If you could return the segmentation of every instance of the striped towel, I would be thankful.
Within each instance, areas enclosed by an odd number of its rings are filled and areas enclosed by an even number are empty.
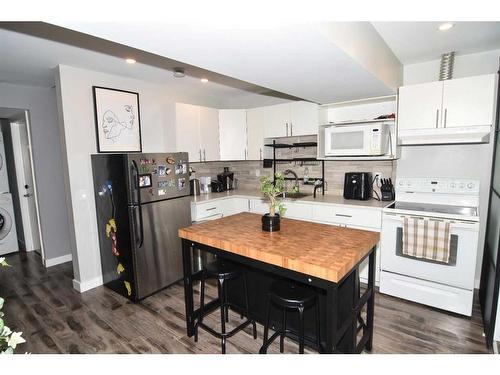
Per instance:
[[[445,220],[436,220],[413,217],[404,217],[403,238],[403,246],[402,253],[412,257],[430,260],[445,263],[449,263],[450,259],[450,222]]]

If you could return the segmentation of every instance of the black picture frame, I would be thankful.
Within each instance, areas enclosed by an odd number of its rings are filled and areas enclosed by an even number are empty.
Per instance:
[[[97,153],[123,153],[142,152],[142,135],[140,115],[139,93],[130,91],[113,88],[98,86],[92,86],[96,139]],[[108,103],[100,103],[99,93],[106,93],[109,95],[111,92],[130,95],[127,102],[124,101],[123,106],[125,107],[129,106],[133,108],[129,116],[132,116],[126,121],[120,121],[116,114],[109,109],[103,110]],[[109,129],[106,131],[100,128],[104,127],[104,113],[111,112],[112,123],[116,123],[111,127],[121,126],[122,130],[117,133],[120,135],[122,131],[131,130],[126,127],[136,125],[137,130],[133,131],[138,134],[129,135],[129,138],[134,137],[134,143],[136,143],[136,147],[127,145],[122,148],[120,146],[120,139],[115,139],[111,142],[108,133],[112,133]],[[133,105],[129,104],[133,101]],[[128,122],[127,125],[122,125]],[[136,110],[133,109],[135,105]]]

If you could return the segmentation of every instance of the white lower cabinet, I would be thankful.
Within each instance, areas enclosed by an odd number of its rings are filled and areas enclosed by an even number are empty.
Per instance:
[[[301,220],[312,221],[312,205],[306,203],[294,202],[287,202],[285,206],[286,206],[286,211],[284,215],[285,218],[297,219]]]
[[[221,201],[222,209],[222,213],[224,217],[230,216],[242,212],[249,212],[249,200],[246,198],[234,197],[232,198],[228,198]]]
[[[249,199],[249,211],[253,213],[264,214],[269,212],[269,205],[268,201],[263,199],[257,198],[253,199]]]

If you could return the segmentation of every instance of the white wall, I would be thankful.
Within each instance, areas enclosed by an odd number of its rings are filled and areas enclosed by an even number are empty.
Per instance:
[[[401,159],[397,161],[396,168],[397,177],[407,177],[411,176],[420,177],[462,177],[478,179],[481,185],[480,194],[480,232],[475,282],[477,288],[479,284],[485,236],[491,170],[492,152],[492,142],[487,144],[457,145],[405,146],[401,147]],[[496,73],[499,68],[500,49],[481,53],[457,56],[455,60],[454,78],[459,78],[476,75]],[[440,59],[427,62],[404,66],[404,85],[434,81],[438,79]]]
[[[40,219],[46,262],[70,254],[70,247],[68,219],[64,196],[64,184],[62,158],[57,117],[55,90],[49,88],[14,85],[0,82],[0,107],[7,107],[29,110],[32,136],[32,149],[34,160],[34,166],[37,185],[37,193],[40,212]]]
[[[66,194],[68,201],[73,259],[74,259],[74,285],[77,290],[83,291],[102,284],[100,258],[90,155],[97,152],[96,147],[92,85],[122,89],[139,93],[143,152],[162,152],[175,151],[175,102],[180,102],[215,107],[219,106],[217,99],[201,95],[197,92],[181,92],[178,87],[174,90],[165,85],[158,85],[139,80],[61,65],[56,71],[56,86],[58,98],[58,108],[66,174]]]
[[[455,58],[453,78],[459,78],[483,74],[496,73],[499,67],[500,49],[478,53],[463,55],[458,54]],[[404,85],[407,85],[426,82],[437,81],[439,76],[440,59],[437,59],[421,63],[405,65],[403,69],[403,77]]]

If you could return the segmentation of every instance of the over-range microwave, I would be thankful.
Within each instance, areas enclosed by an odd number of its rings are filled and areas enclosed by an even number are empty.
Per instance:
[[[381,156],[387,154],[389,143],[390,130],[387,123],[381,122],[376,122],[372,123],[360,123],[344,125],[332,125],[325,128],[325,156]]]

